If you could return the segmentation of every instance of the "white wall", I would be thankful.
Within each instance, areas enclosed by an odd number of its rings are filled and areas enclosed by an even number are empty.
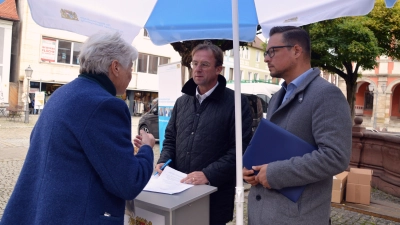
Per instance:
[[[0,102],[9,103],[9,86],[10,78],[9,80],[10,69],[11,51],[12,29],[12,24],[14,24],[10,21],[0,20],[0,27],[4,29],[4,36],[1,38],[5,41],[4,42],[2,46],[0,46],[3,50],[2,59],[4,59],[0,63],[1,68],[0,85]]]

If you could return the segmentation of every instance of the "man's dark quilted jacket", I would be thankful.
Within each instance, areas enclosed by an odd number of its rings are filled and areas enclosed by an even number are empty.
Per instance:
[[[158,163],[163,163],[172,158],[170,166],[184,173],[190,173],[194,171],[202,171],[206,176],[212,186],[218,187],[218,191],[212,194],[210,200],[210,217],[211,223],[225,223],[229,221],[233,218],[234,199],[236,182],[236,158],[235,135],[234,96],[234,92],[230,89],[226,88],[226,81],[224,77],[219,75],[218,80],[219,84],[213,92],[203,101],[201,105],[195,96],[197,86],[191,78],[182,89],[183,94],[176,102],[169,122],[165,132],[165,138],[163,145],[162,152]],[[241,99],[242,103],[242,121],[243,151],[245,150],[251,138],[251,132],[252,117],[248,101],[246,97],[242,95]]]

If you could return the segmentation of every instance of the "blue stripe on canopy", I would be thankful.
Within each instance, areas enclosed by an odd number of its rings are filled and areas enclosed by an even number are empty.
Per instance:
[[[387,8],[391,8],[394,7],[394,3],[395,4],[397,0],[385,0],[386,6]]]
[[[158,0],[147,22],[144,27],[148,31],[150,38],[154,44],[161,45],[184,40],[209,39],[227,39],[232,40],[232,11],[231,0],[201,0],[197,1],[177,0]],[[254,0],[238,0],[239,20],[239,41],[252,42],[255,38],[258,21],[254,3]]]

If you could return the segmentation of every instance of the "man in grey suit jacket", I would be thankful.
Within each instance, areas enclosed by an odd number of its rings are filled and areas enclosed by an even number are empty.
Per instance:
[[[293,157],[288,160],[278,161],[263,165],[255,166],[251,168],[243,168],[244,180],[252,185],[248,199],[248,208],[249,224],[255,225],[266,224],[291,224],[320,225],[329,223],[332,182],[332,176],[341,172],[347,168],[349,162],[351,149],[351,129],[352,125],[349,105],[341,91],[335,86],[320,77],[320,71],[316,68],[311,68],[310,60],[311,56],[310,39],[308,33],[302,29],[297,27],[285,26],[287,27],[274,27],[270,32],[270,38],[268,42],[268,48],[264,55],[272,77],[281,78],[285,80],[280,91],[274,94],[269,104],[267,119],[299,137],[317,147],[314,151],[299,157]],[[281,188],[307,185],[298,202],[293,202],[277,191]],[[254,171],[259,171],[258,175],[254,175]],[[265,148],[268,148],[268,143],[265,143]]]

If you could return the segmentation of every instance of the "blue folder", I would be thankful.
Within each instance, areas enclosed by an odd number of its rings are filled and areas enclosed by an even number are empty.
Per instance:
[[[248,169],[252,169],[252,166],[262,165],[277,161],[286,160],[296,156],[302,156],[307,153],[310,153],[317,148],[302,139],[266,119],[262,119],[259,124],[243,156],[243,165]],[[304,190],[306,186],[298,186],[294,187],[289,187],[278,190],[276,190],[294,202],[297,202]],[[259,171],[255,171],[256,174]]]

